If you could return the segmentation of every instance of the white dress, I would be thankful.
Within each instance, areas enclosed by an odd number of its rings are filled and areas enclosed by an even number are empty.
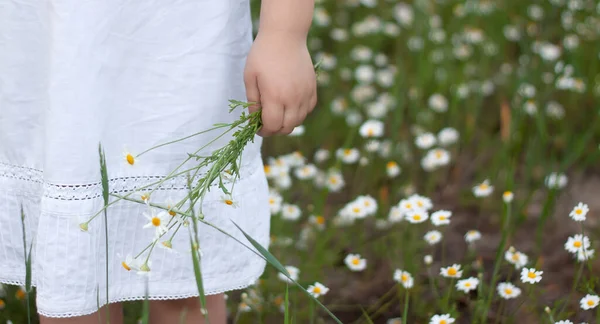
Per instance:
[[[25,264],[23,243],[23,223],[28,245],[32,244],[33,283],[37,288],[37,305],[40,314],[51,317],[70,317],[93,313],[104,303],[144,299],[147,279],[149,299],[174,299],[197,296],[187,228],[178,232],[172,242],[174,252],[159,246],[152,251],[149,277],[123,269],[121,262],[143,250],[154,238],[154,229],[142,227],[149,222],[142,214],[149,209],[142,204],[121,201],[108,209],[108,298],[106,292],[104,218],[99,216],[90,223],[88,232],[81,231],[78,225],[103,207],[99,167],[98,143],[105,149],[111,193],[125,194],[165,176],[190,154],[221,133],[214,132],[160,148],[142,155],[132,167],[123,156],[124,147],[135,154],[157,145],[207,129],[216,123],[234,121],[241,112],[229,113],[228,99],[245,100],[243,69],[252,38],[249,0],[0,0],[0,282],[23,285],[25,281]],[[248,243],[233,225],[231,219],[266,247],[269,237],[268,189],[260,153],[261,138],[257,137],[244,151],[240,179],[236,182],[232,197],[238,208],[223,203],[219,188],[214,187],[205,198],[202,209],[207,220]],[[201,262],[206,294],[215,294],[249,286],[262,274],[266,263],[254,253],[212,228],[200,226]],[[150,202],[160,204],[181,200],[187,194],[185,177],[181,176],[165,183],[151,195]],[[207,154],[229,142],[227,135],[200,153]],[[21,206],[25,217],[21,221]]]

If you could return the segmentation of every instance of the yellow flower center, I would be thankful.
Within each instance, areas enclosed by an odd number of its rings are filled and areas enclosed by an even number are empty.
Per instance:
[[[354,265],[358,265],[360,262],[361,261],[357,258],[353,258],[355,259],[352,259],[351,263]]]
[[[448,269],[448,275],[453,276],[455,276],[457,274],[457,270],[453,267],[452,267]]]
[[[338,182],[338,181],[335,177],[331,177],[330,179],[329,177],[329,182],[332,184],[337,184]]]
[[[509,197],[512,193],[513,192],[507,191],[503,193],[503,195],[505,198]]]
[[[393,161],[391,161],[387,163],[387,168],[393,168],[397,166],[397,163]]]
[[[271,167],[269,165],[265,165],[264,168],[264,173],[269,174],[271,170]]]
[[[141,200],[144,201],[148,200],[149,199],[149,195],[147,194],[142,194],[141,196]]]
[[[127,270],[127,271],[131,271],[131,268],[124,260],[121,264],[123,268]]]
[[[172,216],[174,216],[172,217],[176,216],[176,212],[175,212],[171,210],[170,209],[168,213]]]
[[[352,152],[352,150],[350,149],[345,149],[344,151],[344,155],[350,155]]]
[[[442,221],[446,220],[446,217],[444,216],[439,216],[439,220]]]
[[[365,199],[364,204],[366,207],[370,206],[370,202],[366,200]]]
[[[412,209],[412,204],[410,203],[406,203],[405,206],[407,209]]]
[[[435,152],[435,156],[438,160],[439,159],[442,157],[442,152],[438,150],[436,151]]]
[[[275,205],[275,199],[271,198],[269,200],[269,204],[273,205],[274,203]]]
[[[421,215],[417,214],[415,215],[413,215],[413,219],[416,221],[422,220],[421,219]]]
[[[313,290],[314,293],[317,294],[321,293],[321,289],[318,287],[314,287]]]
[[[367,131],[367,135],[369,136],[373,136],[374,134],[374,130],[372,129],[368,129]]]
[[[135,159],[133,155],[128,153],[126,156],[126,160],[130,165],[134,165],[135,161]]]
[[[583,213],[582,209],[579,209],[579,208],[575,210],[575,214],[580,215]]]
[[[595,304],[596,303],[592,300],[588,300],[587,303],[588,306],[594,306]]]
[[[465,285],[465,287],[468,287],[466,288],[471,287],[471,283],[470,282],[466,282]]]
[[[18,289],[16,292],[15,297],[20,300],[23,300],[26,296],[26,294],[24,290],[22,289]]]
[[[151,221],[153,226],[157,227],[161,225],[161,219],[158,217],[153,217]]]
[[[351,210],[355,213],[359,213],[360,212],[360,208],[356,207],[355,207]]]
[[[408,281],[408,276],[406,274],[402,274],[401,277],[401,281],[404,282]]]
[[[532,279],[536,278],[536,276],[535,272],[531,271],[530,271],[527,276]]]
[[[582,242],[580,241],[576,241],[573,243],[574,247],[579,248],[582,246]]]
[[[517,252],[518,253],[514,253],[512,256],[512,260],[515,261],[515,262],[519,260],[519,253]]]
[[[489,186],[485,183],[481,183],[483,184],[480,184],[479,188],[482,190],[485,190],[489,188]]]
[[[325,218],[322,216],[316,216],[315,220],[317,224],[322,225],[325,223]]]
[[[442,319],[442,320],[439,321],[439,324],[447,324],[447,321]]]
[[[507,287],[504,291],[506,295],[511,295],[513,293],[512,289],[508,288]]]
[[[232,204],[233,206],[233,201],[228,199],[226,199],[225,198],[224,203],[231,206]]]
[[[5,306],[5,302],[4,301],[0,299],[0,311],[2,308],[3,310]]]

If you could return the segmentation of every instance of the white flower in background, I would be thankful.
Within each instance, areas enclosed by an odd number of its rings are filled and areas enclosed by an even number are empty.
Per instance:
[[[502,282],[497,285],[497,291],[501,298],[506,299],[512,299],[518,297],[521,293],[521,289],[511,283],[507,282]]]
[[[450,224],[450,219],[452,215],[453,214],[449,211],[444,210],[440,210],[431,214],[431,220],[433,224],[433,225],[437,226],[446,225]]]
[[[403,324],[401,317],[397,317],[393,318],[389,318],[386,322],[386,324]]]
[[[167,224],[170,217],[167,211],[161,211],[157,213],[155,209],[150,208],[149,212],[143,212],[143,216],[148,220],[147,224],[142,227],[145,228],[153,228],[155,231],[155,237],[157,238],[164,234],[168,231]]]
[[[280,194],[273,190],[271,190],[270,189],[268,198],[269,206],[271,213],[272,214],[276,214],[281,211],[281,210],[283,199]]]
[[[372,50],[368,47],[362,45],[358,45],[352,49],[350,54],[353,60],[360,62],[366,62],[372,59],[373,55],[373,54]]]
[[[375,76],[375,72],[373,66],[369,65],[360,65],[360,66],[356,68],[354,75],[355,78],[359,83],[364,84],[369,84],[373,83]]]
[[[324,149],[318,149],[315,153],[314,157],[315,161],[315,162],[320,163],[324,162],[328,160],[331,154],[328,150]]]
[[[397,22],[401,25],[407,27],[412,25],[414,18],[414,14],[413,10],[411,6],[405,3],[399,2],[394,8],[393,15]]]
[[[520,40],[521,38],[521,32],[517,26],[511,25],[505,25],[503,29],[503,32],[506,39],[510,41],[516,42]]]
[[[314,282],[316,283],[313,285],[309,285],[307,289],[308,292],[316,298],[317,298],[326,294],[329,290],[329,288],[318,282]]]
[[[308,220],[309,224],[313,225],[315,227],[319,230],[324,230],[326,221],[324,216],[318,215],[311,215]]]
[[[439,131],[438,136],[437,134],[438,141],[440,145],[445,146],[451,145],[457,142],[459,138],[459,132],[455,129],[451,127],[446,127]]]
[[[555,173],[553,172],[548,175],[545,179],[545,184],[548,188],[553,189],[560,189],[564,188],[567,184],[568,180],[566,175],[562,173]]]
[[[318,170],[317,169],[315,165],[312,164],[308,164],[303,166],[296,169],[295,170],[295,175],[298,179],[302,180],[313,179],[316,175]]]
[[[330,32],[330,37],[335,41],[342,42],[347,40],[348,38],[348,33],[345,29],[339,28],[332,28]]]
[[[581,234],[577,234],[572,237],[569,237],[567,241],[564,246],[567,251],[571,253],[577,253],[581,250],[585,250],[589,249],[590,245],[590,241],[588,237]]]
[[[429,107],[433,110],[439,113],[446,112],[448,108],[448,101],[443,95],[439,94],[434,94],[429,97],[428,102]]]
[[[512,202],[514,197],[514,196],[513,192],[509,191],[505,191],[502,197],[504,202],[508,204]]]
[[[139,268],[141,264],[141,260],[139,260],[135,258],[132,257],[132,255],[128,254],[125,259],[125,260],[121,262],[121,266],[126,270],[128,271],[135,270],[137,271]]]
[[[394,161],[388,161],[386,165],[386,173],[388,177],[393,178],[397,177],[401,172],[401,169],[398,164]]]
[[[544,15],[544,12],[542,7],[536,4],[531,4],[527,9],[528,16],[533,20],[538,21],[542,19]]]
[[[536,90],[535,86],[532,85],[527,83],[524,83],[520,85],[518,90],[519,94],[525,98],[531,98],[535,97],[536,94]]]
[[[314,10],[314,16],[313,20],[316,25],[322,27],[328,26],[330,24],[331,20],[330,16],[326,9],[320,6],[316,6]]]
[[[580,304],[581,308],[585,310],[589,310],[597,307],[600,302],[600,296],[588,294],[580,300]]]
[[[360,2],[363,6],[367,7],[372,8],[376,7],[377,3],[377,0],[360,0]]]
[[[414,284],[414,280],[411,274],[406,271],[401,270],[397,268],[394,272],[393,277],[394,281],[404,286],[404,288],[408,289],[412,288]]]
[[[444,166],[449,164],[450,160],[450,154],[446,149],[436,148],[438,149],[433,149],[427,152],[422,162],[426,165],[431,166],[432,170],[433,169]]]
[[[561,51],[560,47],[550,43],[545,43],[540,46],[539,50],[539,54],[543,60],[548,61],[553,61],[557,60],[560,56],[561,55]]]
[[[421,209],[427,211],[433,208],[433,204],[430,198],[416,194],[411,195],[407,198],[413,203],[414,208]]]
[[[493,191],[494,187],[489,184],[489,180],[486,179],[480,184],[472,188],[475,197],[486,197],[490,195]]]
[[[442,238],[442,233],[436,230],[431,230],[433,231],[428,231],[424,236],[425,241],[430,245],[434,245],[440,242]]]
[[[563,38],[563,45],[565,49],[569,50],[573,50],[579,47],[580,41],[579,42],[579,37],[575,34],[569,34]]]
[[[429,266],[430,265],[431,265],[433,261],[433,257],[430,255],[425,255],[423,259],[424,263]]]
[[[429,217],[428,213],[424,210],[416,209],[417,210],[412,210],[406,213],[405,218],[408,221],[413,224],[421,223],[426,221]]]
[[[363,195],[365,196],[361,196],[357,197],[355,201],[363,206],[366,214],[368,215],[372,215],[376,213],[377,209],[377,202],[372,196],[368,195]]]
[[[389,88],[394,84],[394,80],[396,72],[395,69],[387,68],[377,71],[376,78],[377,83],[381,86],[385,88]]]
[[[369,138],[380,137],[383,135],[384,129],[384,123],[378,120],[368,120],[363,123],[359,129],[359,134],[364,138]]]
[[[295,127],[291,133],[287,136],[295,137],[302,136],[305,132],[305,127],[302,125],[298,125],[300,126]]]
[[[378,140],[374,139],[370,140],[368,140],[365,144],[364,148],[367,152],[372,153],[376,152],[378,151],[380,147],[380,143]]]
[[[457,264],[452,264],[454,265],[445,268],[441,268],[440,270],[440,274],[444,277],[451,278],[459,278],[463,275],[462,274],[461,266]]]
[[[353,271],[357,272],[362,271],[366,268],[367,262],[367,260],[363,258],[358,254],[349,254],[345,257],[344,261],[347,267],[352,271]]]
[[[474,277],[470,277],[470,278],[459,280],[456,284],[456,289],[464,292],[467,293],[476,289],[479,283],[479,279],[478,279]]]
[[[528,262],[528,256],[522,252],[518,252],[515,248],[511,246],[505,253],[505,260],[510,263],[514,265],[516,269],[519,269],[525,266]]]
[[[360,155],[358,149],[353,148],[349,148],[347,149],[338,149],[336,152],[336,156],[344,163],[348,164],[352,164],[358,162]]]
[[[593,249],[582,250],[584,249],[577,251],[577,260],[580,262],[586,261],[594,257],[595,250]]]
[[[427,132],[420,135],[415,138],[415,144],[418,148],[423,149],[428,149],[432,147],[436,144],[436,136],[431,133]]]
[[[329,171],[326,177],[326,181],[325,184],[329,191],[334,192],[336,192],[340,190],[344,187],[345,183],[343,176],[340,171],[335,170],[331,170],[333,171]]]
[[[476,230],[469,230],[465,235],[464,237],[466,242],[470,244],[473,243],[478,240],[481,239],[481,235],[482,236],[480,232]]]
[[[543,271],[538,271],[534,268],[523,268],[521,271],[521,280],[523,283],[527,283],[534,284],[539,282],[543,279],[542,278]]]
[[[528,99],[524,104],[523,108],[526,113],[531,116],[533,116],[537,113],[538,109],[537,104],[534,99]]]
[[[292,283],[292,280],[297,282],[299,275],[300,271],[297,267],[291,266],[285,266],[285,268],[291,277],[289,278],[282,273],[280,271],[277,275],[279,279],[285,282]]]
[[[301,210],[297,205],[289,204],[283,204],[282,208],[281,213],[282,218],[286,220],[294,221],[298,220],[301,216]]]
[[[431,319],[429,323],[430,324],[447,324],[454,323],[455,321],[455,319],[450,316],[452,315],[448,314],[445,314],[441,315],[434,315]]]
[[[341,212],[342,215],[346,215],[352,219],[362,219],[368,216],[369,215],[363,203],[355,200],[351,202],[344,207]]]
[[[575,221],[581,222],[586,220],[586,216],[589,211],[588,205],[581,202],[579,202],[573,209],[570,213],[569,216],[570,217]]]
[[[565,115],[565,111],[562,105],[559,103],[555,101],[551,101],[547,103],[546,108],[546,113],[548,116],[558,120],[562,119]]]
[[[292,179],[290,175],[286,173],[284,173],[275,178],[275,185],[279,188],[284,190],[290,188],[292,184]]]
[[[400,222],[404,219],[404,215],[400,208],[397,206],[392,206],[390,209],[388,216],[388,221],[391,223],[396,223]]]
[[[555,324],[575,324],[572,321],[568,320],[561,320],[559,321],[553,323]]]
[[[402,213],[405,214],[418,208],[415,203],[414,201],[409,198],[405,199],[401,199],[398,205],[398,206]]]

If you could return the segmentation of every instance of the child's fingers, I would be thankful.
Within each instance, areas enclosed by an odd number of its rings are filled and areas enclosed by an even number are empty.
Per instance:
[[[284,112],[284,108],[283,104],[277,101],[270,99],[261,98],[261,103],[262,111],[261,116],[263,125],[261,129],[258,134],[265,137],[270,136],[280,131],[283,125]]]
[[[256,76],[252,73],[246,73],[244,76],[244,81],[246,89],[246,93],[247,101],[250,102],[260,103],[260,94],[257,80]],[[249,107],[249,112],[251,113],[259,110],[260,106],[258,103]]]

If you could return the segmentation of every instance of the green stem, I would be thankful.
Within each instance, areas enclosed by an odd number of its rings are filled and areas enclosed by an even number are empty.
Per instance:
[[[402,322],[403,324],[407,324],[408,311],[409,307],[409,290],[407,289],[405,289],[405,298],[404,309],[402,318]]]

